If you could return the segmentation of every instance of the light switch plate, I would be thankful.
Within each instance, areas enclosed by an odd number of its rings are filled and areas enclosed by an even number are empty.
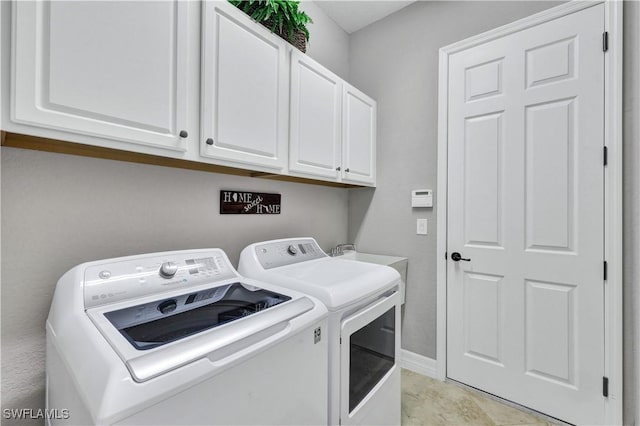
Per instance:
[[[427,219],[417,219],[417,232],[416,230],[417,235],[427,235]]]

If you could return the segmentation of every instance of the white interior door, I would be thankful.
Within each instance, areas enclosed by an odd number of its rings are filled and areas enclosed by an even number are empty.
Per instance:
[[[449,64],[448,163],[447,376],[454,379],[575,424],[602,424],[604,420],[603,374],[604,370],[604,209],[603,162],[604,128],[604,53],[601,46],[604,27],[604,4],[600,4],[451,55]],[[453,261],[451,253],[459,252],[463,260]]]

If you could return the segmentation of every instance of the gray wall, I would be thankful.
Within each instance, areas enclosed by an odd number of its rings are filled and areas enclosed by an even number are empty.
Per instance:
[[[625,53],[624,64],[624,175],[624,287],[623,291],[624,299],[624,390],[625,424],[640,424],[640,220],[640,54],[640,2],[632,2],[626,1],[624,7],[624,49]]]
[[[350,82],[378,101],[377,166],[377,187],[375,191],[367,189],[351,190],[349,200],[349,241],[355,241],[362,251],[408,256],[407,299],[404,310],[403,329],[403,348],[430,358],[436,358],[436,209],[411,209],[411,189],[434,189],[434,206],[438,203],[437,182],[438,49],[444,46],[532,14],[558,4],[551,2],[425,2],[420,1],[400,10],[387,18],[352,34],[350,38]],[[428,218],[428,235],[416,235],[416,218]]]
[[[1,151],[2,283],[1,295],[2,385],[2,408],[43,408],[45,343],[44,326],[56,282],[65,271],[82,262],[139,253],[192,248],[222,247],[235,265],[242,248],[249,243],[268,239],[308,235],[317,238],[322,247],[329,248],[346,240],[348,193],[345,189],[264,180],[32,151],[3,147]],[[315,22],[311,28],[310,56],[346,77],[347,69],[348,36],[317,8],[309,11]],[[282,193],[282,214],[270,216],[220,216],[218,204],[220,188]],[[2,28],[5,37],[7,28]]]
[[[374,191],[367,189],[351,190],[349,200],[349,240],[356,242],[361,250],[409,256],[407,299],[403,324],[403,348],[431,358],[436,358],[436,214],[430,209],[411,209],[410,204],[410,190],[421,188],[436,189],[437,159],[437,98],[438,48],[559,4],[547,2],[418,2],[350,36],[350,82],[378,100],[378,188]],[[640,138],[640,2],[625,2],[625,142],[625,190],[624,228],[625,240],[624,318],[625,350],[624,378],[625,424],[640,424],[640,313],[640,196],[640,149],[638,145]],[[429,218],[429,236],[415,236],[416,218]]]
[[[310,36],[306,53],[321,64],[344,79],[348,79],[349,71],[349,35],[329,17],[312,1],[303,1],[300,6],[312,19],[313,23],[308,25]]]

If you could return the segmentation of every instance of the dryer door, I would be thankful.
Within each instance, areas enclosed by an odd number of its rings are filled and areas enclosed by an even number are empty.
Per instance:
[[[340,412],[342,424],[400,424],[400,380],[398,362],[400,346],[400,295],[395,291],[389,295],[380,299],[343,321],[341,328],[341,375]]]

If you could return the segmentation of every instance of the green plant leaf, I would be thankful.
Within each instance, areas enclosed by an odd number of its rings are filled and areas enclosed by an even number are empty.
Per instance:
[[[293,44],[295,32],[301,31],[304,34],[307,41],[309,40],[309,32],[306,25],[313,22],[311,18],[303,11],[299,9],[299,0],[227,0],[232,4],[244,12],[257,22],[264,23],[268,20],[268,25],[271,32],[276,32]]]
[[[277,15],[276,20],[273,21],[277,21],[278,29],[278,33],[282,33],[283,29],[284,19],[283,15],[279,14],[281,15]]]

